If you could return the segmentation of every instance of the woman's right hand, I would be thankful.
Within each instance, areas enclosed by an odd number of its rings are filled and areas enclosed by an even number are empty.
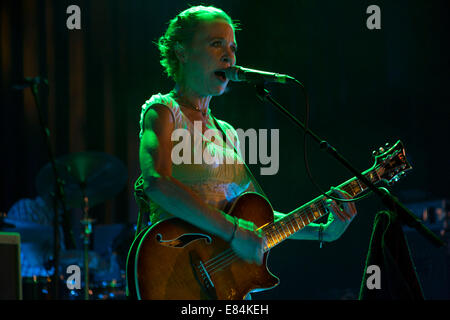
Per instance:
[[[262,230],[257,230],[256,226],[253,222],[241,219],[237,220],[238,225],[236,230],[235,235],[231,243],[231,247],[239,257],[248,262],[252,263],[256,263],[261,265],[263,261],[264,249],[264,238]]]

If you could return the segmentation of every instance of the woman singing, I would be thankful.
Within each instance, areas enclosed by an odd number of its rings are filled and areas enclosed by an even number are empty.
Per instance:
[[[205,161],[198,163],[182,163],[173,160],[174,154],[173,149],[175,144],[172,137],[173,131],[179,129],[189,133],[191,138],[210,129],[216,130],[225,129],[228,134],[221,139],[202,139],[201,146],[192,142],[192,153],[199,152],[209,154],[222,153],[226,159],[240,159],[238,137],[234,128],[227,122],[215,119],[210,108],[212,98],[224,94],[228,81],[223,70],[236,64],[237,41],[235,37],[236,23],[223,11],[214,7],[196,6],[183,11],[170,21],[166,33],[157,41],[161,56],[161,63],[169,77],[175,82],[174,88],[171,92],[154,94],[142,107],[140,126],[140,152],[139,156],[144,185],[145,194],[152,203],[152,208],[150,217],[152,224],[169,217],[177,217],[227,242],[238,256],[247,262],[261,264],[263,260],[264,235],[253,222],[235,218],[225,212],[225,207],[240,195],[248,191],[264,194],[242,161],[225,161],[209,164]],[[327,224],[311,223],[290,237],[290,239],[298,239],[332,241],[340,237],[357,212],[352,202],[339,204],[334,201],[328,201],[330,213]],[[350,198],[343,190],[334,189],[336,195],[342,198]],[[237,147],[226,147],[227,139],[234,141]],[[275,211],[274,216],[275,220],[282,218],[285,214]]]

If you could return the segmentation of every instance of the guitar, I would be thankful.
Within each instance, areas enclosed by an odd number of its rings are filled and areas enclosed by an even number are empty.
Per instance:
[[[225,300],[242,299],[250,292],[270,289],[278,285],[279,279],[267,269],[268,251],[296,232],[328,213],[324,204],[325,196],[319,196],[296,210],[275,222],[272,206],[266,198],[256,193],[249,192],[241,195],[232,203],[228,214],[253,222],[264,234],[264,253],[262,265],[247,262],[237,256],[226,241],[209,234],[179,218],[169,218],[144,229],[137,235],[130,248],[127,260],[127,282],[129,297],[133,299],[175,299],[179,300],[202,299],[216,299]],[[408,171],[412,169],[406,158],[403,142],[399,141],[387,150],[380,148],[380,152],[374,154],[374,165],[362,174],[373,183],[385,182],[389,185],[395,182]],[[355,177],[337,186],[354,197],[367,190],[366,186]]]

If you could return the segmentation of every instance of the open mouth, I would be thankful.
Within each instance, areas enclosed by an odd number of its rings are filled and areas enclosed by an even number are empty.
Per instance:
[[[223,82],[225,82],[227,80],[226,75],[224,71],[215,71],[214,73],[216,77],[222,81]]]

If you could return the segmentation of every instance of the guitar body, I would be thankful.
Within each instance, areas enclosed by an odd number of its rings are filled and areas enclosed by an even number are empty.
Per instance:
[[[134,241],[130,249],[127,261],[127,284],[130,297],[136,299],[169,300],[173,299],[182,300],[212,299],[227,300],[243,299],[249,292],[269,289],[278,285],[279,279],[270,273],[266,265],[269,251],[265,253],[262,265],[247,262],[237,257],[232,250],[227,242],[218,237],[213,236],[190,224],[181,219],[171,218],[159,222],[148,228],[141,231]],[[273,210],[269,202],[259,194],[253,193],[245,193],[238,197],[232,205],[229,214],[255,223],[258,228],[274,221]]]

